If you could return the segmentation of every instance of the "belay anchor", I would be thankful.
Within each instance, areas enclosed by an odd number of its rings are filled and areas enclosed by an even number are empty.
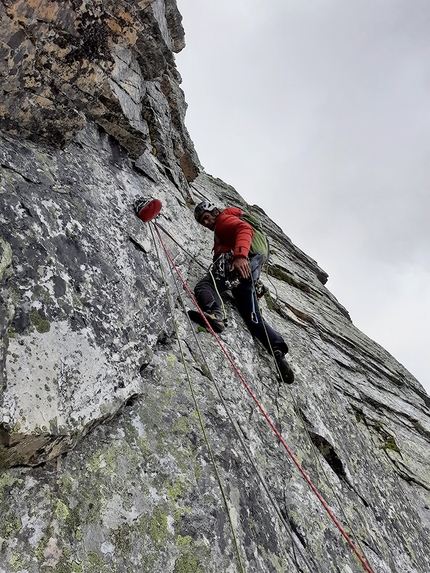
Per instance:
[[[161,201],[157,199],[141,197],[137,197],[134,202],[134,209],[137,216],[144,222],[148,222],[154,219],[159,213],[162,207]]]

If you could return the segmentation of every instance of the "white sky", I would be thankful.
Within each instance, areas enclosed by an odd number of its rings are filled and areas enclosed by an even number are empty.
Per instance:
[[[430,391],[430,0],[224,0],[177,0],[185,30],[187,47],[176,57],[188,106],[186,123],[206,171],[234,186],[247,202],[259,204],[296,244],[330,274],[327,286],[348,310],[355,325],[395,356]]]

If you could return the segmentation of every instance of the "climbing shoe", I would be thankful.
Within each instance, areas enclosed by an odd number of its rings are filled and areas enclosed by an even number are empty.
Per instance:
[[[284,354],[279,350],[275,350],[274,353],[275,359],[277,363],[283,381],[288,384],[292,384],[294,381],[294,374],[286,359]]]
[[[203,312],[203,313],[213,330],[217,333],[221,333],[226,327],[225,323],[220,314],[214,313]],[[204,319],[200,312],[195,310],[189,310],[188,314],[191,320],[196,323],[205,328],[207,328],[207,324]]]
[[[258,299],[262,298],[269,290],[269,288],[259,279],[255,284],[255,291]]]

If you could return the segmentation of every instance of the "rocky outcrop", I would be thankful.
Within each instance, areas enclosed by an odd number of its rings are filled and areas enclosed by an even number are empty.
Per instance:
[[[118,272],[106,267],[122,240],[136,250],[126,235],[121,238],[113,221],[121,219],[117,205],[129,216],[129,197],[122,195],[125,186],[117,181],[126,163],[135,174],[135,194],[143,191],[137,170],[157,181],[167,177],[187,198],[189,181],[196,176],[199,162],[183,122],[186,108],[171,50],[183,47],[183,32],[176,3],[152,2],[6,2],[1,4],[3,51],[1,125],[6,138],[2,147],[3,186],[2,223],[17,232],[4,234],[2,282],[6,281],[4,336],[9,338],[6,368],[8,379],[3,398],[4,418],[3,440],[8,447],[7,457],[14,463],[39,463],[71,447],[94,422],[112,414],[136,391],[135,384],[126,384],[122,377],[129,366],[123,356],[114,364],[93,337],[116,339],[120,323],[127,344],[133,348],[136,307],[127,323],[121,298],[127,294],[114,276]],[[82,286],[95,294],[107,288],[103,298],[90,310]],[[77,394],[71,380],[84,380],[84,395]],[[30,330],[32,342],[24,345],[20,336]],[[87,234],[91,253],[83,245],[82,238]],[[70,155],[72,142],[81,151]],[[97,407],[92,399],[99,393],[100,397]],[[148,298],[141,288],[144,307]],[[103,128],[104,138],[94,127]],[[107,231],[102,238],[99,233],[102,227]],[[89,267],[97,274],[90,278]],[[26,139],[35,145],[22,145]],[[13,273],[10,256],[15,260]]]
[[[165,4],[163,0],[132,2],[122,0],[84,2],[80,0],[59,1],[45,0],[31,1],[6,1],[0,2],[1,32],[0,70],[1,90],[0,116],[3,131],[17,137],[64,147],[89,123],[96,124],[116,139],[134,160],[148,150],[160,154],[175,175],[177,162],[182,165],[189,181],[196,176],[199,162],[183,122],[185,106],[172,51],[178,51],[185,45],[180,15],[173,0]]]
[[[184,124],[185,104],[172,53],[185,46],[181,20],[175,0],[149,2],[69,1],[4,1],[0,3],[2,21],[0,180],[0,351],[1,366],[0,493],[0,573],[52,571],[61,572],[145,571],[182,573],[252,571],[360,572],[362,567],[274,435],[214,339],[188,322],[185,310],[193,305],[166,256],[157,231],[186,281],[193,286],[211,259],[211,235],[193,221],[192,204],[206,197],[220,205],[250,208],[233,188],[203,172]],[[254,205],[271,242],[271,263],[264,278],[271,294],[261,301],[265,317],[287,338],[296,381],[290,388],[280,384],[272,358],[251,339],[230,299],[225,301],[230,323],[221,339],[249,386],[375,572],[425,573],[429,570],[430,480],[430,400],[419,383],[392,356],[354,327],[346,310],[326,288],[327,274]],[[164,204],[156,226],[139,221],[131,207],[137,195],[156,196]]]

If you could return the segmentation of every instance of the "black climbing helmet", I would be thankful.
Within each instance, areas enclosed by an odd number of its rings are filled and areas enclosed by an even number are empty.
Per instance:
[[[204,212],[211,212],[215,209],[217,209],[216,205],[215,205],[209,201],[206,200],[199,203],[195,208],[194,213],[194,217],[198,223],[201,217]]]

